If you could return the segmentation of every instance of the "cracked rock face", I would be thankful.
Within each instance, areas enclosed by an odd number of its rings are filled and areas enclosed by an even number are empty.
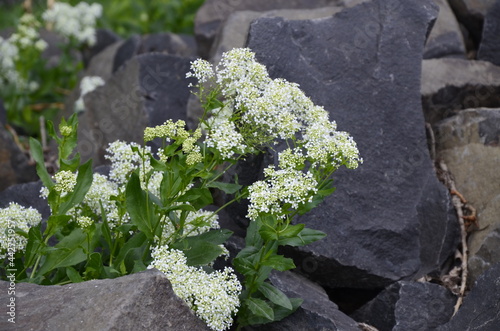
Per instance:
[[[416,2],[408,1],[372,1],[343,11],[329,18],[303,21],[286,21],[279,18],[255,20],[250,28],[248,45],[256,54],[258,60],[267,67],[272,77],[282,77],[298,84],[314,102],[325,107],[340,130],[349,132],[357,143],[365,163],[354,171],[342,169],[335,173],[334,178],[337,191],[319,207],[298,220],[309,227],[327,232],[328,236],[322,240],[292,253],[300,270],[323,285],[333,288],[338,287],[379,288],[401,279],[410,279],[440,268],[441,264],[453,253],[456,244],[457,224],[447,191],[435,178],[428,152],[420,100],[420,70],[425,37],[432,21],[436,20],[437,8],[433,1]]]

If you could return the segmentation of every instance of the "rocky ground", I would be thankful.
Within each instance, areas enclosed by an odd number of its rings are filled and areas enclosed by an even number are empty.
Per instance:
[[[196,37],[165,33],[120,40],[107,31],[100,31],[97,46],[85,55],[86,75],[102,77],[107,83],[84,97],[86,109],[79,117],[79,150],[84,159],[93,158],[95,166],[104,164],[103,152],[108,143],[118,139],[141,142],[144,127],[158,125],[170,118],[195,122],[200,110],[189,90],[185,77],[190,61],[199,56],[217,62],[223,51],[248,45],[272,75],[296,82],[315,103],[324,106],[342,131],[347,131],[355,138],[365,163],[356,170],[335,173],[336,192],[319,207],[299,219],[309,227],[327,232],[327,238],[301,249],[288,249],[283,253],[294,258],[297,270],[273,275],[271,281],[289,295],[306,299],[299,311],[282,321],[248,330],[500,330],[500,131],[500,1],[438,0],[274,0],[207,0],[196,16]],[[57,287],[17,284],[19,330],[201,330],[205,327],[173,293],[167,279],[153,270],[112,280],[99,280]],[[39,187],[33,165],[1,125],[0,138],[0,208],[12,201],[35,206],[47,217],[47,206],[38,197]],[[222,224],[236,231],[228,246],[233,252],[241,248],[245,229],[244,204],[227,209]],[[241,182],[255,180],[269,158],[258,158],[238,166]],[[7,297],[8,282],[1,282],[0,303]],[[453,313],[462,292],[466,295],[457,313]],[[0,122],[5,123],[5,112],[0,106]],[[0,330],[8,327],[4,318],[0,320]],[[68,105],[79,97],[76,90]],[[464,247],[469,253],[465,261]]]

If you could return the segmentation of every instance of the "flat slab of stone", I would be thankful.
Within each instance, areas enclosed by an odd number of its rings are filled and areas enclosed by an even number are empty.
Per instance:
[[[425,126],[420,99],[420,79],[423,48],[429,25],[437,17],[437,8],[433,1],[379,1],[375,0],[344,10],[330,18],[289,22],[279,18],[257,19],[251,26],[248,45],[256,54],[258,60],[268,67],[271,77],[282,77],[298,84],[314,102],[325,107],[340,130],[349,132],[357,143],[365,163],[354,171],[342,169],[334,174],[336,192],[321,205],[298,219],[309,227],[327,232],[326,238],[297,251],[291,251],[300,271],[324,286],[330,287],[381,288],[395,281],[412,278],[439,269],[442,263],[454,252],[457,241],[457,221],[451,206],[448,193],[435,176],[429,156],[425,134]]]
[[[497,1],[490,9],[486,15],[483,27],[482,37],[478,52],[478,59],[481,60],[488,61],[500,67],[500,1]]]
[[[4,305],[4,313],[0,321],[0,330],[46,330],[69,331],[92,330],[106,331],[127,330],[149,330],[153,331],[176,330],[209,330],[205,323],[199,319],[181,299],[175,295],[167,278],[159,270],[149,270],[144,272],[114,279],[96,280],[61,286],[46,286],[24,283],[15,284],[15,296],[8,295],[9,282],[1,281],[0,286],[2,290],[0,300]],[[11,298],[15,298],[15,324],[9,322],[5,307],[10,302]]]
[[[492,264],[500,262],[500,236],[500,173],[499,169],[500,161],[500,109],[481,108],[461,110],[458,114],[439,123],[435,126],[436,132],[436,148],[438,152],[438,157],[445,162],[449,170],[453,175],[457,189],[477,211],[478,224],[471,227],[472,231],[469,237],[468,245],[470,257],[469,262],[469,274],[472,282]]]
[[[500,68],[487,61],[472,61],[454,58],[443,58],[439,59],[431,59],[422,61],[422,71],[421,90],[423,106],[426,122],[434,124],[445,118],[452,116],[462,109],[486,107],[491,108],[500,107]]]

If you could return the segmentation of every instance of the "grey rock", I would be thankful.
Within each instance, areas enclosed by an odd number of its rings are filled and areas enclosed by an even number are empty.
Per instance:
[[[491,108],[500,107],[500,68],[489,62],[483,61],[469,61],[461,59],[449,58],[444,58],[440,59],[423,60],[422,69],[421,90],[423,107],[426,121],[433,125],[442,120],[457,114],[461,109],[486,107]]]
[[[121,38],[113,32],[109,30],[105,29],[96,29],[96,43],[91,47],[87,48],[82,51],[82,59],[85,67],[87,67],[94,56],[95,56],[114,43],[121,40]]]
[[[451,207],[448,193],[435,176],[428,153],[420,97],[420,81],[421,63],[424,41],[430,24],[437,16],[437,6],[431,1],[372,1],[343,11],[330,18],[305,21],[286,21],[278,18],[257,20],[251,26],[248,45],[256,54],[257,59],[267,67],[272,77],[282,77],[298,84],[314,102],[325,107],[337,123],[339,130],[351,132],[365,162],[356,171],[341,169],[334,174],[336,192],[317,208],[297,220],[311,228],[321,230],[329,234],[326,238],[299,250],[291,250],[301,271],[320,284],[329,287],[379,288],[402,279],[411,279],[435,270],[454,252],[457,241],[457,223]]]
[[[367,323],[375,327],[380,331],[414,331],[431,330],[448,322],[453,314],[456,297],[447,289],[436,284],[415,282],[400,281],[388,287],[375,298],[351,315],[356,321]]]
[[[465,44],[461,30],[455,16],[446,0],[434,0],[439,7],[439,14],[435,23],[427,40],[423,56],[424,59],[444,57],[448,56],[465,58]]]
[[[42,187],[42,182],[40,181],[33,182],[13,185],[4,190],[0,192],[0,208],[4,208],[8,207],[9,203],[12,202],[18,203],[18,204],[27,208],[32,207],[39,211],[42,215],[42,219],[47,219],[50,215],[50,209],[46,200],[40,197],[40,191]]]
[[[105,85],[86,95],[84,99],[86,109],[80,116],[78,149],[84,161],[92,157],[95,166],[104,163],[104,152],[110,142],[117,140],[143,142],[143,132],[146,126],[153,126],[162,124],[168,119],[177,120],[186,118],[186,107],[190,92],[188,85],[191,81],[184,76],[189,70],[191,59],[156,53],[138,55],[130,60],[107,81]]]
[[[467,32],[476,44],[476,48],[481,38],[481,33],[483,25],[484,18],[487,14],[490,9],[494,4],[497,0],[483,0],[479,1],[475,0],[448,0],[451,7],[456,15],[458,20],[464,25],[467,30]]]
[[[14,184],[28,182],[37,180],[35,165],[31,162],[26,154],[22,151],[21,151],[12,138],[12,135],[4,127],[4,125],[0,125],[0,191],[1,191]]]
[[[128,330],[209,330],[207,326],[198,318],[182,300],[175,295],[168,280],[159,270],[150,270],[139,273],[114,279],[96,280],[61,286],[43,286],[25,283],[19,283],[15,285],[15,324],[9,323],[5,315],[0,321],[0,330],[32,330],[56,330],[60,331],[93,330],[107,331]],[[9,282],[2,281],[0,299],[4,302],[10,302],[11,298],[8,293]]]
[[[469,237],[468,244],[471,264],[469,268],[470,280],[473,281],[483,272],[485,267],[500,261],[500,251],[497,246],[499,242],[500,214],[500,174],[497,169],[500,162],[500,109],[479,108],[463,110],[453,117],[444,120],[436,125],[436,148],[438,152],[438,157],[444,161],[454,178],[457,189],[477,211],[478,226],[481,230],[472,232]],[[479,230],[472,225],[473,230]]]
[[[446,324],[436,329],[438,331],[456,331],[454,330],[469,331],[477,330],[486,331],[493,331],[500,330],[500,263],[497,263],[482,275],[478,278],[470,292],[465,298],[463,304],[458,311],[456,315]]]
[[[499,39],[500,31],[500,1],[497,1],[491,8],[485,18],[480,46],[478,52],[478,59],[480,60],[489,61],[495,65],[500,66],[500,37]]]
[[[278,9],[305,9],[320,8],[330,6],[336,6],[342,4],[343,0],[276,0],[272,1],[262,0],[208,0],[198,9],[195,19],[195,36],[198,43],[198,50],[200,55],[205,58],[209,58],[209,53],[213,42],[222,24],[231,13],[240,10],[263,11],[268,11]]]

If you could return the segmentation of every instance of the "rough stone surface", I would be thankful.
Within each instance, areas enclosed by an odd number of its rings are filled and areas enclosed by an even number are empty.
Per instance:
[[[114,279],[102,280],[95,280],[61,286],[45,286],[23,283],[16,284],[16,321],[15,325],[9,323],[5,317],[0,320],[0,330],[56,330],[61,331],[94,330],[107,331],[130,330],[209,330],[207,326],[198,318],[194,314],[184,302],[174,294],[169,281],[160,271],[153,270],[143,272]],[[0,285],[2,289],[0,296],[1,302],[9,302],[8,289],[9,283],[2,281]]]
[[[458,330],[465,331],[493,331],[500,330],[500,262],[493,266],[481,276],[476,281],[473,288],[465,298],[463,304],[450,322],[436,329],[436,331],[454,331]]]
[[[467,28],[467,32],[477,45],[481,38],[481,33],[483,25],[484,18],[497,0],[448,0],[449,3],[454,12],[457,16],[458,20]]]
[[[411,331],[432,330],[437,327],[448,322],[453,314],[456,297],[447,289],[436,284],[415,282],[400,281],[389,286],[374,299],[351,315],[355,320],[369,324],[380,330],[405,331]]]
[[[252,24],[248,44],[273,77],[282,77],[298,84],[314,102],[325,107],[337,123],[339,129],[350,132],[358,144],[364,163],[355,171],[342,169],[335,173],[334,178],[337,189],[322,205],[298,220],[309,227],[327,232],[327,238],[294,252],[298,267],[309,257],[312,258],[301,270],[322,285],[332,287],[380,288],[400,279],[410,279],[440,268],[442,264],[455,249],[457,237],[457,222],[450,205],[448,192],[436,179],[428,153],[420,99],[420,73],[424,40],[430,24],[437,16],[437,6],[431,1],[418,2],[408,1],[396,2],[373,1],[345,10],[330,18],[306,21],[286,21],[278,18],[257,20]]]
[[[432,58],[436,58],[449,56],[465,58],[465,44],[461,30],[455,16],[446,0],[434,0],[439,7],[439,15],[433,26],[430,34],[427,40],[423,56],[425,59]]]
[[[186,107],[190,92],[188,85],[190,81],[184,77],[189,70],[191,59],[162,54],[142,54],[131,59],[107,81],[105,85],[88,94],[84,98],[86,111],[80,115],[79,136],[78,148],[84,160],[92,158],[95,165],[102,164],[104,160],[104,152],[110,142],[117,140],[134,141],[142,144],[144,127],[160,125],[168,119],[177,120],[186,118]]]
[[[98,54],[108,47],[116,42],[121,40],[121,38],[113,32],[109,30],[105,29],[97,29],[96,34],[96,43],[91,47],[83,50],[82,53],[84,66],[87,67],[94,56]]]
[[[4,100],[0,99],[0,123],[2,126],[6,124],[7,122],[7,113],[3,103],[3,101]]]
[[[12,135],[5,129],[3,124],[0,121],[0,191],[1,191],[14,184],[27,182],[36,180],[37,178],[34,164],[30,163],[26,154],[21,151],[12,138]]]
[[[271,1],[265,0],[206,0],[197,13],[195,19],[195,36],[198,43],[199,54],[203,57],[208,58],[212,44],[222,24],[231,13],[240,10],[263,11],[268,11],[278,9],[304,9],[319,8],[329,6],[334,6],[342,4],[342,0],[275,0]]]
[[[42,187],[42,182],[40,181],[33,182],[13,185],[4,190],[0,192],[0,208],[7,208],[10,202],[15,202],[27,208],[32,207],[38,210],[42,215],[43,219],[47,219],[50,215],[50,209],[46,200],[40,197],[40,191]]]
[[[469,268],[470,280],[473,281],[492,264],[500,262],[499,242],[500,224],[500,173],[498,169],[500,162],[500,109],[479,108],[462,110],[455,116],[436,124],[436,148],[438,152],[438,157],[443,160],[454,177],[457,189],[477,211],[478,225],[481,230],[471,232],[468,244],[471,262]]]
[[[485,18],[483,29],[481,43],[478,52],[478,59],[481,60],[488,61],[500,67],[500,1],[497,1],[495,5],[491,7],[491,8]]]
[[[435,124],[443,119],[457,114],[460,110],[470,108],[488,107],[489,108],[500,107],[500,68],[486,61],[469,61],[461,59],[447,58],[437,59],[424,60],[422,66],[422,79],[421,88],[423,107],[426,121],[432,124]]]

